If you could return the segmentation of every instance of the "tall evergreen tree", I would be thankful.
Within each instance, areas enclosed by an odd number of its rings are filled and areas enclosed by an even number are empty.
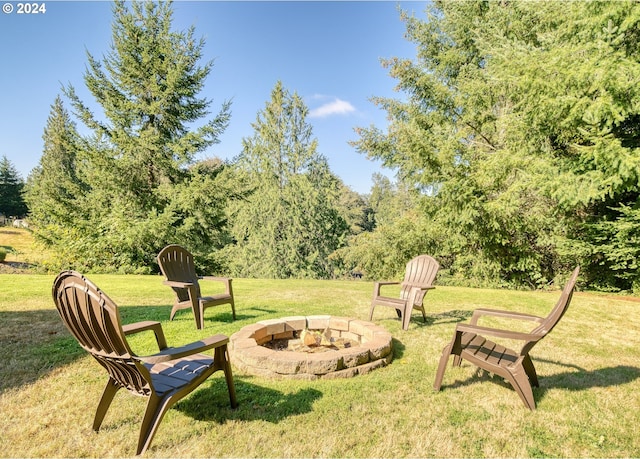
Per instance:
[[[24,183],[17,170],[13,164],[8,159],[5,154],[0,161],[0,212],[6,217],[22,217],[26,215],[28,209],[23,196],[23,191]]]
[[[198,154],[217,141],[219,134],[226,128],[230,116],[229,103],[225,102],[217,115],[197,125],[208,113],[212,101],[198,97],[213,63],[200,64],[204,42],[195,38],[193,28],[183,32],[172,31],[172,7],[170,2],[127,2],[118,0],[114,3],[111,49],[101,61],[87,52],[88,64],[84,78],[86,86],[103,112],[99,117],[81,100],[72,86],[64,88],[75,113],[92,133],[77,142],[77,155],[82,157],[83,204],[86,213],[81,220],[68,223],[75,241],[61,241],[56,245],[73,247],[78,259],[82,259],[86,269],[148,270],[155,265],[154,256],[168,242],[182,242],[201,259],[210,259],[224,239],[224,209],[229,189],[219,178],[224,167],[221,163],[215,168],[194,166]],[[204,187],[212,190],[204,197]]]
[[[29,176],[26,189],[26,197],[30,210],[30,215],[36,238],[49,246],[55,246],[56,242],[65,239],[64,235],[68,228],[84,218],[82,214],[83,208],[82,199],[90,188],[81,178],[81,162],[78,157],[79,150],[79,138],[74,124],[64,106],[61,98],[57,97],[52,105],[43,136],[44,144],[43,153],[38,165]]]
[[[620,232],[637,221],[631,211],[638,206],[638,110],[638,47],[640,6],[631,2],[516,2],[482,1],[454,2],[435,1],[427,8],[427,21],[406,16],[407,36],[419,46],[416,60],[392,58],[385,62],[407,99],[376,98],[376,102],[389,113],[391,124],[387,132],[373,128],[361,130],[360,150],[398,170],[401,178],[423,193],[421,211],[431,234],[444,235],[442,240],[433,239],[435,256],[449,257],[445,267],[462,278],[521,285],[541,285],[554,278],[556,273],[580,261],[587,278],[615,288],[630,288],[633,266],[629,251],[635,243],[624,244]]]
[[[237,202],[231,210],[233,217],[232,232],[236,242],[229,250],[232,254],[229,258],[234,260],[236,275],[274,278],[307,277],[327,278],[334,274],[329,255],[343,243],[348,229],[336,206],[339,181],[330,171],[325,158],[317,152],[317,140],[312,137],[312,128],[306,121],[308,110],[301,98],[296,94],[290,94],[279,81],[271,92],[271,97],[253,125],[254,133],[252,137],[243,139],[243,150],[236,163],[246,176],[247,184],[253,191],[245,202]]]
[[[518,107],[519,117],[527,124],[528,146],[553,158],[546,179],[540,180],[542,190],[557,204],[558,216],[563,219],[564,227],[554,235],[560,255],[579,261],[584,267],[583,276],[593,287],[611,290],[632,289],[640,292],[640,276],[637,259],[640,228],[637,213],[640,203],[640,94],[637,82],[640,77],[640,5],[634,2],[597,2],[563,4],[559,2],[549,3],[543,11],[528,10],[530,14],[536,14],[546,26],[536,34],[536,40],[526,44],[519,40],[507,49],[503,49],[496,63],[498,79],[511,82],[513,104]],[[523,65],[521,69],[513,65],[514,59]]]

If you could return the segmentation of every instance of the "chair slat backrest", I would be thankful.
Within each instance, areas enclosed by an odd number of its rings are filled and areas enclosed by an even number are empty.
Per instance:
[[[135,357],[127,343],[116,304],[90,281],[75,271],[66,271],[59,274],[54,282],[52,292],[55,305],[63,322],[70,332],[77,340],[83,349],[90,353],[108,372],[117,383],[131,391],[146,395],[152,391],[150,375],[147,370]]]
[[[573,272],[569,280],[565,286],[557,303],[545,319],[536,328],[531,331],[531,335],[536,337],[523,346],[520,351],[520,355],[523,356],[527,355],[536,344],[541,340],[556,326],[567,310],[570,304],[578,275],[580,271],[580,267],[578,265]]]
[[[158,263],[162,272],[168,281],[188,282],[196,285],[197,297],[201,296],[198,278],[196,273],[193,255],[189,251],[178,245],[173,244],[167,246],[161,250],[157,257]],[[189,300],[188,292],[186,289],[174,288],[180,302]]]
[[[580,271],[580,267],[578,265],[574,270],[570,278],[566,284],[558,301],[552,310],[540,325],[531,332],[534,334],[540,334],[543,336],[547,334],[555,327],[566,312],[571,301],[578,275]]]
[[[412,287],[419,286],[431,286],[439,269],[439,264],[435,259],[428,255],[420,255],[410,260],[406,267],[405,276],[402,283],[401,294],[401,298],[406,300],[408,297]],[[426,291],[420,293],[416,299],[416,303],[421,303],[426,292]]]

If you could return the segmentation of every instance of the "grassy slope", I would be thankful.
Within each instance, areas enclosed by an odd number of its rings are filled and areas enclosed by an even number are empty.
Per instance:
[[[0,273],[5,272],[16,272],[16,263],[23,264],[27,264],[39,262],[45,259],[46,253],[34,244],[32,235],[29,230],[22,228],[16,228],[5,226],[0,226],[0,248],[6,249],[7,255],[4,263],[0,263]]]
[[[640,419],[640,367],[637,356],[640,343],[640,301],[578,292],[561,324],[531,352],[540,377],[541,387],[533,390],[539,407],[534,413],[526,410],[514,391],[495,378],[479,375],[469,364],[446,370],[443,391],[433,393],[432,386],[441,349],[450,340],[453,328],[476,307],[498,307],[545,315],[555,302],[560,292],[517,292],[447,287],[439,287],[428,294],[428,324],[423,324],[418,312],[405,332],[392,311],[378,308],[373,320],[391,331],[395,339],[395,359],[390,366],[353,379],[328,381],[274,381],[235,372],[239,409],[230,410],[222,373],[218,373],[168,412],[147,455],[155,457],[479,457],[639,457],[636,429]],[[92,417],[106,379],[104,371],[73,342],[57,317],[49,294],[53,275],[0,274],[0,448],[2,457],[31,457],[128,456],[134,453],[145,400],[121,392],[116,398],[98,435],[91,433]],[[120,305],[124,323],[145,319],[162,320],[170,345],[178,345],[216,333],[230,334],[258,320],[291,315],[325,313],[367,318],[372,285],[368,282],[234,280],[238,320],[233,322],[227,306],[207,310],[204,330],[196,331],[192,316],[185,311],[168,323],[171,295],[158,276],[93,275],[89,277]],[[153,337],[144,334],[129,341],[138,353],[153,352]],[[206,294],[212,285],[202,284]]]

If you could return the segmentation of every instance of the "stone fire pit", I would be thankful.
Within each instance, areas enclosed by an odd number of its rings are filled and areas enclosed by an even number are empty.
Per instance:
[[[275,378],[308,379],[306,380],[352,377],[386,365],[392,361],[392,335],[382,327],[372,323],[352,318],[322,315],[288,317],[261,321],[243,328],[230,337],[230,355],[232,363],[240,370],[250,374]],[[299,341],[305,332],[320,333],[340,346],[328,346],[324,349],[290,350],[301,346],[286,346],[285,340]]]

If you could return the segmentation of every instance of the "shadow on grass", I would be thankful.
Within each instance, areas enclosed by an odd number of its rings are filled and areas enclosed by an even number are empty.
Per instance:
[[[52,302],[51,309],[24,311],[0,311],[0,390],[0,394],[9,389],[33,383],[58,368],[62,367],[88,355],[71,335],[62,322]],[[172,306],[128,306],[119,308],[123,325],[148,319],[166,323]],[[104,371],[96,365],[96,372]]]
[[[51,309],[24,311],[0,311],[0,390],[0,394],[12,388],[19,387],[33,383],[59,368],[63,367],[89,355],[71,335],[62,322],[52,302]],[[168,323],[172,305],[135,305],[118,307],[123,325],[148,320],[161,322],[164,326]],[[205,315],[205,326],[222,322],[229,324],[256,317],[258,315],[237,313],[237,321],[233,320],[230,307],[228,311],[219,310],[218,314],[211,312]],[[187,321],[194,324],[192,311],[179,311],[175,318],[176,321]],[[273,313],[268,309],[258,309],[262,313]],[[96,372],[103,372],[100,367],[96,365]]]
[[[75,339],[71,336],[62,323],[56,311],[52,306],[52,310],[17,311],[0,311],[0,369],[0,393],[14,387],[18,387],[32,383],[57,368],[68,364],[86,355]]]
[[[396,338],[394,337],[392,338],[393,356],[393,360],[398,360],[402,358],[403,357],[406,346],[400,341]]]
[[[127,324],[148,320],[164,322],[169,320],[172,305],[164,305],[154,306],[146,305],[128,306],[122,307],[118,306],[122,323]],[[193,321],[193,314],[191,318]]]
[[[472,317],[473,311],[469,310],[454,310],[437,313],[427,313],[425,321],[418,310],[417,314],[414,309],[410,322],[410,326],[416,325],[418,327],[427,327],[435,325],[451,323],[456,323],[464,321]],[[396,319],[390,317],[382,320],[396,320],[401,321],[400,314],[397,310],[397,319]]]
[[[263,307],[253,306],[247,309],[252,310],[259,311],[261,314],[258,315],[268,315],[273,314],[277,312],[276,310],[265,307]],[[256,317],[258,316],[256,315],[252,315],[254,316],[250,316],[251,318]]]
[[[542,396],[548,389],[561,388],[573,391],[579,391],[597,387],[612,387],[628,383],[640,378],[640,368],[630,366],[620,365],[619,366],[603,368],[591,371],[577,371],[560,373],[542,377],[539,378],[541,388],[537,388],[537,392]]]
[[[204,316],[205,326],[206,328],[208,322],[218,322],[231,323],[237,321],[242,321],[252,319],[269,314],[275,313],[277,311],[253,307],[239,311],[236,305],[236,319],[234,319],[229,305],[221,305],[220,309],[217,307],[205,309]],[[194,316],[191,309],[178,310],[173,321],[181,321],[183,320],[194,321]],[[163,319],[164,320],[168,319],[172,306],[168,306],[167,312]],[[259,314],[255,314],[247,313],[251,310],[256,310],[262,312]],[[152,320],[150,319],[137,319],[140,320]]]
[[[286,394],[279,391],[254,384],[248,381],[246,377],[234,377],[238,406],[234,411],[230,407],[226,383],[224,377],[210,378],[211,384],[204,386],[176,404],[175,409],[195,419],[223,423],[230,420],[249,421],[261,420],[273,423],[277,423],[288,417],[310,412],[312,411],[314,402],[324,396],[319,390],[311,388],[304,388],[293,394]]]
[[[455,310],[446,311],[439,313],[426,313],[426,321],[419,315],[414,312],[412,314],[411,323],[420,327],[424,327],[442,324],[455,323],[466,321],[472,316],[473,312],[472,310],[461,310],[453,309]]]
[[[472,310],[460,310],[454,309],[454,310],[431,314],[427,314],[427,318],[426,323],[424,321],[422,325],[429,325],[451,323],[456,323],[461,322],[467,320],[472,316],[473,312]]]
[[[640,368],[622,365],[589,371],[583,369],[577,366],[553,361],[546,361],[554,364],[572,368],[578,370],[553,374],[548,376],[538,375],[540,387],[532,387],[536,401],[540,401],[545,395],[547,391],[555,389],[565,389],[571,391],[581,391],[599,387],[613,387],[631,382],[640,378]],[[443,387],[453,389],[471,385],[480,382],[486,382],[490,381],[508,388],[512,389],[511,385],[501,377],[493,377],[487,372],[477,368],[473,376],[463,381],[458,380],[454,383]]]

